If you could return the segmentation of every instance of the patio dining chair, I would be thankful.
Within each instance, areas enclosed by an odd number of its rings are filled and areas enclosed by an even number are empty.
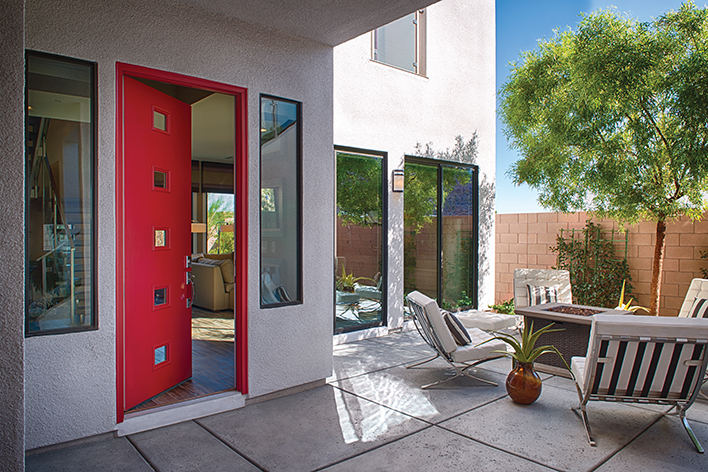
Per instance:
[[[678,415],[698,452],[703,453],[703,448],[689,425],[686,414],[698,395],[708,360],[708,319],[702,318],[634,316],[630,315],[608,315],[598,314],[593,317],[588,348],[586,357],[571,357],[571,367],[580,403],[574,410],[579,410],[590,446],[596,445],[588,420],[586,408],[589,401],[648,403],[673,406],[665,414],[675,409],[674,415]]]
[[[434,357],[406,367],[411,368],[428,363],[440,357],[446,361],[454,370],[454,375],[442,380],[423,386],[424,389],[436,386],[464,375],[491,385],[498,386],[495,382],[474,376],[468,370],[484,362],[503,356],[493,351],[506,350],[506,344],[500,341],[491,341],[479,347],[479,344],[493,338],[491,335],[477,328],[467,329],[449,313],[443,315],[436,301],[417,291],[408,294],[406,299],[413,316],[415,325],[424,341],[437,353]],[[454,336],[449,325],[455,331]]]

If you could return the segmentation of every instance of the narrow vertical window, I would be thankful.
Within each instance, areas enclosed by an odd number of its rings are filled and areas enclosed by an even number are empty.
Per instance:
[[[95,65],[87,62],[28,51],[26,65],[26,203],[27,224],[26,229],[26,335],[47,334],[97,328],[95,308],[95,194]]]
[[[267,96],[261,96],[260,116],[261,146],[260,239],[261,246],[260,281],[261,306],[276,306],[284,304],[300,303],[302,299],[301,249],[301,144],[300,103]]]
[[[425,21],[425,10],[419,10],[374,30],[372,34],[372,60],[421,75],[425,75],[425,38],[426,34]]]
[[[386,167],[384,155],[372,155],[349,152],[336,152],[336,220],[335,239],[336,243],[335,306],[335,334],[369,328],[385,324],[386,261],[384,244],[384,205],[385,199],[383,171]]]

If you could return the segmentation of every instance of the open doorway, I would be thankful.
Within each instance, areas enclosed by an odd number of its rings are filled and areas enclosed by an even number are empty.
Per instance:
[[[119,66],[120,92],[122,96],[119,125],[122,141],[119,147],[119,227],[119,321],[119,422],[123,415],[234,389],[245,393],[245,333],[237,327],[245,325],[245,235],[245,207],[246,178],[240,175],[245,167],[245,89],[129,66]]]

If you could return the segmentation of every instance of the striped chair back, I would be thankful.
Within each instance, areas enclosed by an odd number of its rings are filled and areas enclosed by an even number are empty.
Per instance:
[[[691,283],[687,292],[685,298],[678,315],[680,317],[708,317],[708,280],[706,279],[694,278]]]
[[[590,335],[590,343],[585,363],[585,378],[582,383],[585,399],[636,401],[671,404],[680,403],[688,405],[692,404],[700,388],[708,359],[708,319],[614,315],[595,315]]]
[[[572,303],[572,291],[569,272],[565,270],[537,269],[520,268],[514,270],[513,288],[514,294],[514,303],[516,308],[523,308],[535,304],[533,300],[530,299],[528,286],[539,287],[547,287],[555,289],[557,301],[567,303]]]

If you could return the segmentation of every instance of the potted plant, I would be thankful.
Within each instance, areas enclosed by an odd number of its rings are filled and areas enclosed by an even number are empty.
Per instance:
[[[336,289],[340,291],[352,293],[354,292],[354,284],[360,280],[371,281],[375,286],[376,282],[372,279],[367,277],[354,277],[353,271],[348,274],[346,273],[346,269],[343,265],[342,270],[342,275],[337,277],[336,284]]]
[[[506,390],[512,400],[517,403],[524,404],[531,404],[540,396],[542,388],[542,381],[533,368],[534,361],[540,356],[547,353],[556,353],[562,360],[566,367],[570,370],[565,360],[555,346],[550,345],[535,347],[537,341],[542,334],[551,332],[562,331],[562,329],[551,329],[554,322],[534,332],[532,323],[525,323],[519,340],[512,335],[500,332],[492,332],[495,336],[486,342],[493,340],[500,340],[511,346],[512,351],[492,351],[513,358],[513,368],[506,379]]]

